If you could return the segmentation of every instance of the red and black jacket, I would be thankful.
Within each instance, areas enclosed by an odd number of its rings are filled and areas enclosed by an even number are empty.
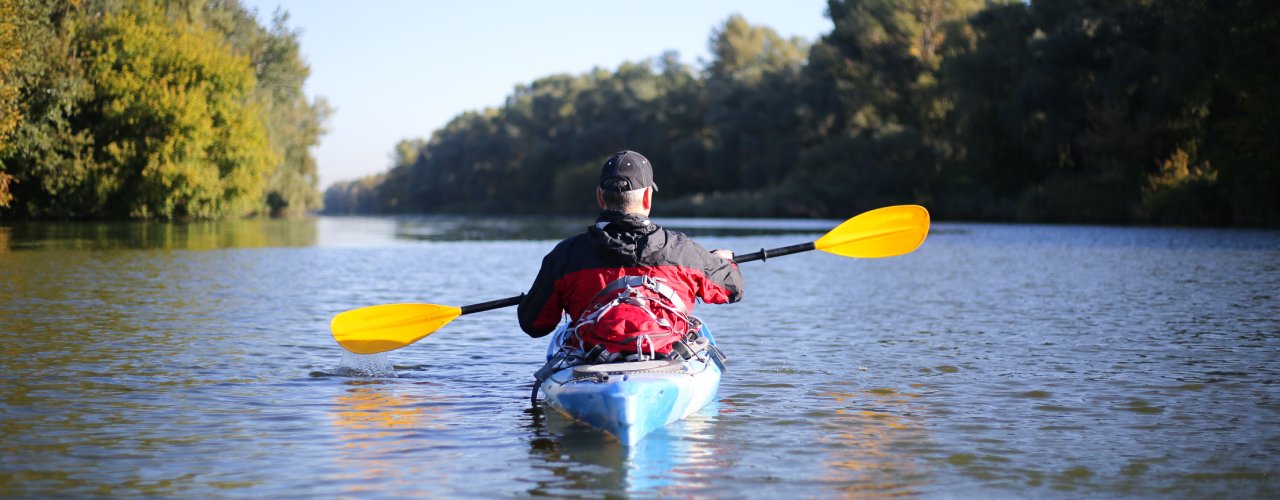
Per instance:
[[[579,319],[593,298],[608,284],[623,276],[644,275],[663,279],[692,310],[696,298],[708,303],[731,303],[741,300],[744,281],[736,264],[711,253],[682,233],[662,228],[642,215],[607,209],[586,232],[560,242],[543,260],[541,269],[529,291],[519,305],[517,313],[521,328],[532,337],[542,337],[553,331],[562,318],[562,311],[575,320]]]

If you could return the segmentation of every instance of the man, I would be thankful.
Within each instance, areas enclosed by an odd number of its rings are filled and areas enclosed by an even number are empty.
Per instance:
[[[542,267],[530,289],[519,305],[517,314],[522,329],[532,337],[542,337],[553,331],[566,312],[573,321],[579,320],[595,298],[606,286],[625,276],[649,276],[671,288],[691,312],[695,298],[707,303],[728,303],[740,301],[743,288],[743,278],[729,250],[709,252],[682,233],[662,228],[649,220],[654,192],[658,189],[653,180],[652,166],[645,157],[635,151],[621,151],[608,158],[602,168],[596,193],[598,204],[603,210],[596,222],[583,233],[560,242],[543,260]]]

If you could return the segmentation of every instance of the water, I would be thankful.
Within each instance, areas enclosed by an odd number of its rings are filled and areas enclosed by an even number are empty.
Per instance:
[[[559,415],[529,407],[529,384],[546,346],[519,333],[512,308],[466,316],[408,348],[366,359],[343,353],[328,334],[328,319],[345,309],[394,301],[465,305],[524,292],[553,241],[585,226],[584,220],[428,218],[323,219],[191,224],[31,224],[0,228],[0,496],[441,496],[511,497],[532,496],[837,497],[917,495],[940,498],[1039,497],[1275,497],[1280,491],[1280,233],[1273,231],[938,224],[923,247],[907,257],[857,261],[814,252],[742,265],[749,287],[743,304],[697,308],[731,358],[718,403],[629,449]],[[675,221],[708,246],[750,251],[812,240],[838,221]]]

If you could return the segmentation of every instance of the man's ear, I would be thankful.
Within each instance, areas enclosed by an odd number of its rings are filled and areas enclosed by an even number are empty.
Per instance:
[[[652,187],[648,187],[645,191],[642,200],[644,210],[651,210],[653,189]]]
[[[602,210],[606,208],[600,188],[597,188],[596,193],[596,199],[599,206]]]

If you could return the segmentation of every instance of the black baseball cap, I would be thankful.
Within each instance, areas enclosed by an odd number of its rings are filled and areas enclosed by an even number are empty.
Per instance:
[[[653,180],[653,173],[651,164],[644,156],[637,152],[628,150],[624,150],[614,154],[605,161],[601,171],[599,187],[604,190],[622,192],[645,188],[652,186],[656,192],[659,188]]]

